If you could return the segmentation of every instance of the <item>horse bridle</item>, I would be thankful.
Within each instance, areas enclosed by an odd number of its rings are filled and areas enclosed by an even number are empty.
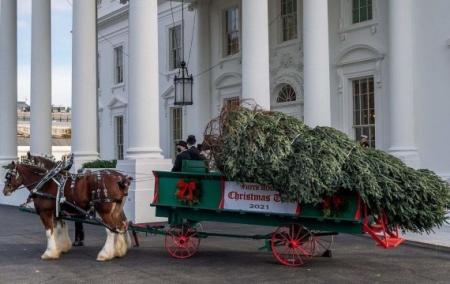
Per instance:
[[[18,171],[17,170],[17,166],[14,166],[14,168],[7,171],[5,175],[5,181],[7,181],[7,184],[5,185],[11,184],[11,181],[13,177],[17,179],[20,175]]]
[[[5,175],[5,181],[6,181],[5,185],[7,186],[11,186],[11,182],[12,178],[18,179],[20,176],[20,174],[18,170],[17,169],[17,164],[15,164],[15,166],[11,169],[8,170]],[[29,187],[37,184],[37,182],[32,183],[27,185],[22,185],[15,189],[14,191],[24,188],[28,188]]]

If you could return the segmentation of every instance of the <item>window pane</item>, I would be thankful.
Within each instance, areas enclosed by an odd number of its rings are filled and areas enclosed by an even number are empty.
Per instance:
[[[354,82],[353,80],[353,87],[354,95],[360,94],[359,93],[359,80],[355,80]]]
[[[363,94],[367,93],[367,81],[365,80],[361,80],[360,84],[361,86],[361,94]]]
[[[115,118],[115,130],[116,136],[115,140],[116,144],[116,159],[121,160],[123,160],[124,156],[124,147],[123,142],[124,144],[123,125],[123,116],[118,116],[116,117]]]
[[[291,40],[297,38],[297,0],[283,0],[281,3],[281,14],[282,32],[283,36],[282,40],[285,41]]]
[[[226,10],[225,14],[226,28],[226,46],[225,44],[226,55],[231,55],[239,52],[239,10],[236,8],[231,8],[227,10]]]
[[[294,89],[289,85],[284,85],[278,94],[277,99],[277,103],[284,103],[289,102],[296,101],[296,93]]]
[[[169,30],[169,40],[170,38],[169,47],[169,55],[170,53],[169,60],[170,60],[169,65],[169,69],[172,70],[179,67],[181,59],[181,26],[179,25],[174,27]]]
[[[368,109],[368,103],[367,98],[368,96],[364,94],[365,95],[360,95],[361,104],[361,108],[364,110]]]
[[[370,115],[369,124],[375,124],[375,110],[373,109],[372,108],[369,112]]]
[[[354,24],[357,23],[369,20],[371,20],[373,16],[373,11],[372,0],[353,0],[352,5],[352,21]]]
[[[355,139],[358,140],[360,139],[362,134],[361,133],[361,129],[359,128],[355,128]]]
[[[363,110],[362,123],[362,124],[367,125],[369,124],[369,114],[368,110]]]
[[[362,22],[362,21],[366,21],[368,16],[367,13],[367,9],[366,7],[362,7],[360,10],[360,17],[359,21]]]
[[[114,71],[115,72],[114,79],[115,77],[114,82],[116,84],[118,84],[123,82],[123,47],[121,46],[119,46],[114,48],[114,66],[115,64]]]
[[[369,77],[367,78],[357,79],[352,81],[353,91],[353,120],[355,132],[355,138],[359,140],[361,135],[366,135],[368,138],[370,147],[375,147],[375,123],[376,117],[375,112],[374,87],[373,77]]]
[[[354,113],[354,124],[357,125],[361,125],[361,120],[360,115],[361,115],[359,110],[356,110]]]
[[[355,109],[359,110],[360,108],[360,97],[356,95],[355,97],[354,95],[354,109],[357,110]]]

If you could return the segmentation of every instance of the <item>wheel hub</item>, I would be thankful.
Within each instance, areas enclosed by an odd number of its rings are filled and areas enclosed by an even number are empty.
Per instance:
[[[289,243],[289,247],[295,249],[299,247],[300,245],[298,240],[291,240]]]

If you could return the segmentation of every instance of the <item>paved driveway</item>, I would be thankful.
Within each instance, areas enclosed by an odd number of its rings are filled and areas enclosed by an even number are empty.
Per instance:
[[[208,238],[202,242],[199,253],[190,260],[176,260],[169,257],[163,246],[163,238],[159,236],[141,237],[141,247],[132,249],[126,257],[106,263],[95,262],[96,255],[101,248],[105,236],[104,229],[94,226],[86,226],[86,247],[75,248],[58,261],[41,261],[40,256],[45,249],[45,235],[37,216],[21,212],[15,207],[0,206],[0,283],[173,283],[312,283],[450,283],[450,250],[425,248],[407,244],[393,250],[385,250],[376,247],[371,239],[358,236],[338,235],[333,258],[316,258],[302,268],[289,268],[278,264],[269,252],[256,250],[263,245],[262,241],[218,238]],[[203,226],[205,230],[236,232],[243,233],[266,232],[267,228],[208,223]]]

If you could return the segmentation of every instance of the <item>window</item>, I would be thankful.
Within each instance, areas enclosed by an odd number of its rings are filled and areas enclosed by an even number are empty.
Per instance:
[[[124,145],[123,116],[116,116],[115,119],[115,136],[116,148],[115,146],[116,158],[118,160],[123,160],[124,158]]]
[[[372,0],[353,0],[352,9],[352,20],[353,24],[354,24],[370,20],[373,18],[373,11]]]
[[[374,81],[373,77],[369,77],[360,79],[353,80],[353,126],[355,130],[355,139],[360,140],[361,136],[364,135],[368,137],[369,142],[369,146],[375,148],[375,106],[374,85]]]
[[[171,131],[172,151],[172,158],[175,159],[177,153],[176,148],[176,144],[181,140],[182,140],[183,131],[182,126],[182,108],[172,108],[171,111]]]
[[[238,53],[240,49],[239,34],[240,33],[239,28],[240,23],[239,16],[239,9],[236,7],[226,9],[225,14],[226,38],[225,55],[232,55]]]
[[[287,85],[283,85],[277,97],[277,103],[283,103],[296,101],[296,95],[295,91],[291,86],[286,84]]]
[[[182,59],[181,38],[181,26],[179,25],[169,29],[169,70],[173,70],[180,67],[181,57]]]
[[[281,10],[282,32],[282,41],[288,41],[297,38],[297,0],[281,0]]]
[[[114,83],[117,84],[123,83],[123,46],[119,46],[114,48],[114,62],[115,70],[114,79]]]
[[[233,107],[240,106],[240,97],[230,97],[232,98],[228,98],[224,99],[224,106],[228,108]]]

